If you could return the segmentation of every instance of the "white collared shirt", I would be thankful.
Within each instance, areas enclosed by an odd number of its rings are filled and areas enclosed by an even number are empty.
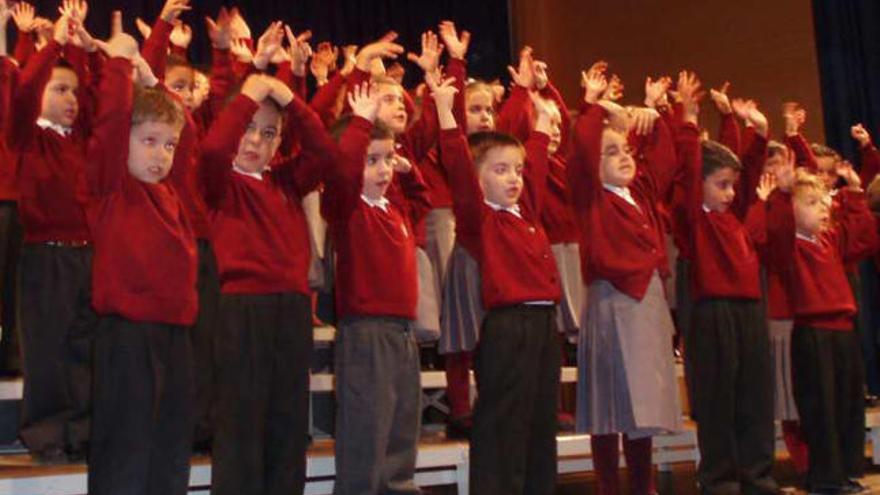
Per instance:
[[[45,129],[50,129],[54,131],[60,135],[66,137],[70,135],[73,130],[69,127],[64,126],[52,122],[47,119],[41,117],[37,119],[36,123],[40,128]]]
[[[257,180],[263,181],[263,177],[261,172],[250,172],[242,169],[235,165],[233,165],[233,171],[242,175],[248,176]]]
[[[518,204],[516,204],[510,207],[505,207],[498,204],[492,202],[484,198],[484,203],[495,211],[505,211],[512,214],[518,218],[522,219],[520,208]]]
[[[635,207],[641,211],[641,210],[637,203],[634,199],[628,187],[621,187],[603,183],[603,187],[607,190],[617,195],[623,199],[628,203]]]
[[[387,213],[388,211],[388,207],[390,203],[388,199],[384,197],[384,196],[378,199],[372,199],[368,197],[364,194],[361,194],[361,199],[367,204],[372,207],[378,208],[382,210]]]
[[[814,244],[818,244],[818,239],[814,236],[810,236],[802,234],[798,232],[796,234],[796,238],[810,242]]]

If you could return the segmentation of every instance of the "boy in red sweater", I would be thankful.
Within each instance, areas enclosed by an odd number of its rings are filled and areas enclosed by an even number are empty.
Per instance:
[[[220,327],[216,329],[218,391],[212,493],[218,495],[297,493],[303,491],[308,440],[309,369],[313,342],[312,321],[308,275],[311,248],[301,199],[319,185],[334,146],[318,116],[279,79],[255,74],[247,79],[241,91],[217,117],[203,142],[200,172],[221,279]],[[284,120],[303,146],[300,155],[270,165],[281,144]]]
[[[137,55],[137,43],[123,33],[100,45],[109,57],[101,74],[98,116],[88,150],[88,187],[96,202],[91,224],[95,242],[94,268],[92,282],[94,308],[100,316],[95,346],[95,379],[91,450],[89,460],[89,494],[145,494],[182,495],[188,490],[193,414],[192,356],[187,327],[195,322],[197,311],[196,275],[197,257],[195,237],[176,189],[168,180],[184,119],[182,107],[159,88],[135,88],[132,79],[132,58]],[[135,78],[139,85],[157,82],[144,64],[139,64]]]
[[[561,295],[558,274],[549,242],[541,223],[547,176],[548,147],[550,140],[552,107],[542,99],[532,96],[537,114],[535,128],[524,147],[512,136],[494,132],[479,132],[466,139],[453,114],[454,87],[451,79],[440,84],[430,81],[441,128],[441,156],[453,196],[459,242],[476,255],[481,274],[483,304],[486,309],[474,362],[478,391],[471,434],[470,489],[479,494],[552,494],[556,489],[556,412],[561,355],[557,340],[556,307]]]
[[[354,115],[344,125],[339,141],[338,164],[326,179],[322,207],[337,254],[336,291],[339,326],[335,356],[337,407],[335,446],[336,476],[334,495],[377,493],[415,494],[420,492],[413,481],[421,416],[420,399],[421,395],[419,354],[414,332],[418,297],[418,282],[414,226],[430,209],[421,175],[409,160],[397,154],[393,132],[378,123],[380,92],[362,85],[354,87],[348,99]],[[400,187],[395,190],[390,189],[393,180]]]
[[[91,247],[92,237],[87,221],[88,199],[84,185],[85,150],[90,122],[89,74],[86,68],[87,53],[69,41],[71,18],[65,14],[55,23],[53,39],[31,58],[20,74],[11,102],[11,112],[21,124],[7,127],[8,147],[16,154],[21,217],[25,232],[20,265],[20,307],[23,365],[25,379],[20,437],[38,460],[46,462],[63,462],[67,456],[83,457],[88,437],[91,337],[95,321],[90,306]]]
[[[809,448],[809,468],[807,486],[810,492],[826,494],[854,493],[864,490],[857,480],[862,476],[864,467],[864,373],[858,336],[853,330],[853,317],[856,313],[856,305],[845,274],[845,263],[873,252],[877,243],[876,226],[866,204],[859,177],[851,167],[839,168],[838,173],[848,186],[837,194],[839,201],[838,218],[832,224],[830,200],[823,180],[804,169],[794,170],[794,158],[790,153],[785,168],[779,175],[779,190],[771,196],[768,208],[768,238],[771,263],[778,267],[785,286],[790,294],[794,321],[791,350],[795,399]]]
[[[692,407],[697,424],[701,457],[697,477],[703,494],[740,493],[775,494],[777,487],[771,475],[774,457],[773,386],[769,337],[763,309],[759,260],[757,250],[766,240],[765,202],[773,187],[772,176],[766,175],[757,190],[758,199],[750,207],[743,223],[738,219],[733,208],[742,169],[739,159],[731,150],[714,141],[701,142],[697,125],[700,82],[691,78],[679,84],[678,91],[682,101],[684,124],[677,133],[677,149],[684,176],[684,209],[692,260],[691,281],[691,293],[694,301],[692,330],[687,336],[685,357],[691,364]]]

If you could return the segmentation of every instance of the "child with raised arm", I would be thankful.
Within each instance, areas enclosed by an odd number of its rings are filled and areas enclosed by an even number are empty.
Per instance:
[[[68,457],[81,458],[85,455],[88,432],[91,338],[96,318],[90,307],[91,247],[92,237],[87,221],[89,199],[84,186],[86,160],[85,151],[91,118],[87,70],[83,63],[71,64],[71,60],[85,61],[83,49],[70,44],[73,19],[64,14],[55,24],[53,38],[31,58],[21,72],[11,100],[11,112],[21,123],[7,127],[7,145],[17,156],[18,187],[20,192],[19,209],[24,229],[24,240],[20,263],[20,315],[24,384],[20,438],[37,460],[49,463],[64,462]]]
[[[420,400],[421,395],[419,353],[414,332],[418,294],[416,243],[413,227],[429,209],[425,186],[418,169],[396,152],[394,134],[379,121],[381,90],[371,89],[365,84],[353,88],[348,100],[354,116],[337,124],[340,133],[338,163],[326,179],[322,207],[336,251],[336,307],[339,320],[335,353],[337,411],[335,445],[336,479],[334,489],[335,495],[386,493],[419,494],[414,478],[421,415]],[[390,187],[396,179],[403,194],[393,194]]]
[[[191,347],[187,327],[195,321],[198,303],[196,289],[197,251],[193,231],[175,187],[168,180],[184,118],[182,107],[162,89],[133,87],[131,59],[137,56],[137,43],[128,35],[118,34],[102,46],[109,58],[102,71],[100,86],[102,97],[88,153],[88,185],[96,203],[91,225],[95,241],[92,285],[94,309],[100,316],[95,343],[95,378],[91,449],[89,457],[89,494],[180,495],[188,492],[194,393]],[[141,85],[151,75],[138,68],[138,80]]]
[[[511,136],[495,132],[478,132],[466,139],[453,114],[453,96],[456,90],[449,79],[441,84],[431,81],[441,129],[441,158],[452,189],[459,242],[475,255],[480,267],[482,301],[487,312],[482,324],[474,362],[478,393],[471,435],[471,453],[470,488],[477,494],[551,494],[555,492],[556,470],[556,412],[560,367],[560,349],[557,342],[556,307],[560,297],[559,277],[547,237],[541,223],[547,176],[547,160],[551,129],[551,107],[539,98],[532,99],[538,111],[535,128],[525,146]]]
[[[771,475],[775,451],[773,388],[770,343],[763,307],[759,256],[757,250],[766,242],[766,200],[773,188],[773,175],[765,175],[757,191],[757,200],[750,205],[744,223],[734,213],[735,197],[743,166],[732,150],[714,141],[701,142],[697,125],[701,83],[692,75],[680,80],[677,90],[682,100],[684,124],[677,133],[678,155],[684,169],[684,208],[687,220],[689,249],[693,256],[691,280],[681,282],[690,284],[694,303],[692,328],[685,345],[685,359],[691,363],[692,410],[696,420],[700,457],[697,479],[703,493],[776,493],[777,487]]]
[[[851,167],[838,168],[838,174],[848,185],[838,194],[840,203],[838,219],[832,223],[828,191],[821,177],[802,169],[794,170],[795,157],[790,153],[779,175],[779,190],[771,196],[768,208],[768,235],[770,263],[778,269],[790,297],[794,321],[791,348],[794,394],[809,449],[809,467],[806,484],[811,493],[833,494],[856,493],[864,490],[858,482],[863,473],[865,432],[864,373],[858,335],[854,331],[853,317],[856,313],[856,304],[847,280],[845,264],[877,249],[877,233],[873,218],[867,206],[859,177]]]
[[[600,95],[608,92],[609,84],[602,71],[594,71],[586,77],[585,110],[576,123],[572,138],[574,149],[567,167],[569,186],[581,237],[582,272],[588,285],[587,311],[579,336],[577,430],[590,433],[600,495],[618,493],[619,434],[624,434],[624,448],[633,494],[653,493],[652,435],[677,430],[681,427],[681,410],[673,356],[669,349],[674,331],[661,280],[666,268],[662,227],[655,207],[666,194],[676,171],[676,161],[669,129],[654,109],[636,109],[632,125],[624,108],[606,99],[598,101]],[[640,145],[643,162],[637,163],[628,141],[631,126]]]
[[[212,494],[249,494],[300,493],[304,487],[308,434],[309,370],[313,341],[309,280],[310,246],[302,198],[318,186],[334,147],[317,115],[280,80],[267,76],[253,74],[214,122],[202,144],[201,177],[220,274],[221,292],[216,348],[218,390]],[[271,164],[279,148],[286,124],[304,144],[300,155]]]

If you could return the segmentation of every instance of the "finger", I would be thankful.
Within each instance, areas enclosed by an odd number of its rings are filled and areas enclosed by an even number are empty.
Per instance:
[[[123,26],[122,13],[119,9],[112,12],[111,31],[111,37],[119,34],[123,32]]]

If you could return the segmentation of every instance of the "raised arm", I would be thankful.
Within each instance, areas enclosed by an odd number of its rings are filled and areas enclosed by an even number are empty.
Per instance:
[[[11,102],[11,112],[21,124],[8,127],[8,143],[11,149],[20,151],[29,145],[36,132],[36,121],[40,115],[41,111],[42,94],[51,77],[53,67],[61,55],[63,44],[67,42],[66,25],[62,28],[56,29],[56,32],[65,31],[54,38],[41,50],[35,54],[21,72],[18,83]]]
[[[880,171],[880,153],[873,143],[870,135],[862,124],[856,124],[851,129],[851,135],[859,143],[860,157],[860,165],[859,176],[863,185],[869,184]]]
[[[851,166],[838,167],[838,174],[848,186],[841,190],[841,214],[838,219],[838,238],[841,255],[845,263],[858,262],[875,253],[878,245],[877,232],[874,216],[868,207],[866,196],[861,188],[861,179]]]
[[[800,107],[797,103],[790,102],[783,105],[783,116],[785,123],[785,143],[795,152],[796,163],[798,167],[804,167],[811,171],[816,171],[818,167],[815,157],[809,144],[801,133],[801,129],[806,120],[806,111]]]
[[[549,135],[551,131],[551,118],[554,113],[552,104],[537,96],[532,97],[536,113],[535,127],[525,144],[526,160],[524,171],[524,181],[525,189],[522,201],[539,217],[543,211],[544,198],[546,194],[549,171],[549,162],[548,147],[550,139]]]

